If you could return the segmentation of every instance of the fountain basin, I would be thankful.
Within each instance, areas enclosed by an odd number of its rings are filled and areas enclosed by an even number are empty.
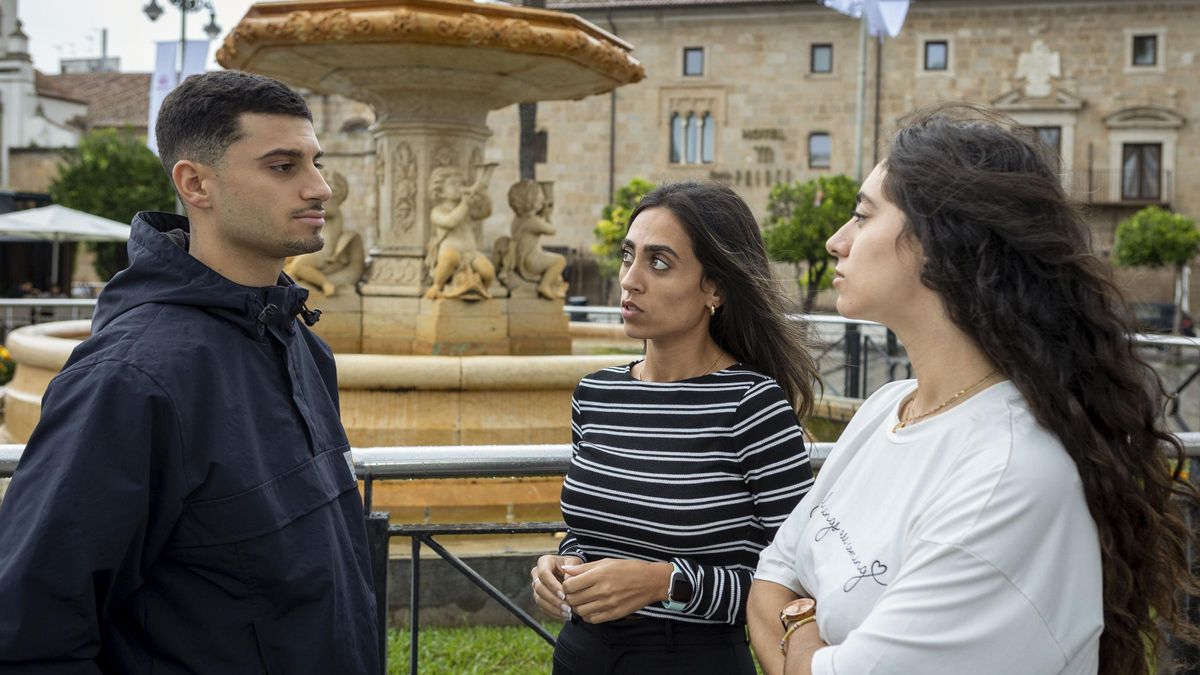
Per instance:
[[[565,444],[570,442],[570,397],[579,380],[590,372],[637,358],[627,352],[598,355],[542,356],[420,356],[361,354],[336,354],[343,423],[352,446]],[[395,522],[452,522],[556,519],[561,476],[541,478],[518,478],[387,481],[375,485],[374,506],[379,510],[391,511]],[[18,366],[6,390],[5,412],[8,433],[14,443],[26,443],[40,416],[41,399],[51,379],[59,372],[78,343],[90,334],[89,320],[36,324],[10,332],[6,344]],[[835,438],[861,401],[827,396],[819,402],[814,416],[805,426],[823,441]],[[572,331],[625,348],[640,344],[624,337],[619,325],[576,325]]]
[[[570,443],[570,396],[579,379],[591,371],[630,360],[628,353],[591,356],[485,356],[471,357],[362,354],[335,354],[339,374],[342,420],[353,447],[377,446]],[[81,340],[90,334],[89,320],[38,324],[11,332],[6,343],[18,366],[6,392],[6,423],[13,442],[26,443],[39,417],[43,392]]]
[[[493,109],[517,102],[560,99],[578,99],[645,78],[644,68],[628,54],[633,46],[573,14],[501,4],[481,4],[459,0],[346,0],[323,2],[301,1],[256,3],[226,38],[216,57],[221,66],[272,76],[319,92],[337,93],[371,102],[384,117],[393,105],[430,107],[432,93],[458,92]],[[422,101],[396,100],[396,91],[420,92]]]

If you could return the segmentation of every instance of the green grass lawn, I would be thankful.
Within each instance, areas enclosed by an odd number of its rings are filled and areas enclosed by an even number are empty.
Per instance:
[[[521,626],[506,627],[421,628],[419,632],[419,672],[423,675],[526,675],[551,672],[553,648],[531,629]],[[401,675],[409,673],[409,630],[389,631],[388,648],[388,675]],[[555,636],[561,628],[560,623],[544,623],[544,627]]]
[[[421,628],[419,635],[419,671],[421,675],[534,675],[551,673],[553,648],[529,628],[521,627],[506,627]],[[409,631],[389,631],[388,648],[388,675],[404,675],[409,673]],[[552,635],[557,635],[561,627],[561,623],[542,623]]]

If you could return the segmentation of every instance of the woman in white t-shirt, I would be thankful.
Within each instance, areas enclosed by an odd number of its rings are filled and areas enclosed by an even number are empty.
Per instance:
[[[867,400],[846,429],[811,489],[761,555],[749,601],[750,636],[765,672],[809,675],[1068,674],[1145,675],[1168,634],[1190,636],[1174,594],[1196,591],[1183,554],[1192,539],[1171,496],[1196,500],[1195,491],[1169,466],[1164,446],[1182,463],[1183,448],[1161,425],[1161,386],[1127,339],[1132,327],[1106,263],[1091,251],[1088,230],[1065,196],[1051,151],[1032,131],[992,113],[960,104],[917,113],[896,136],[890,153],[861,186],[856,213],[826,244],[837,260],[835,284],[839,314],[883,323],[905,344],[918,379],[886,385]]]

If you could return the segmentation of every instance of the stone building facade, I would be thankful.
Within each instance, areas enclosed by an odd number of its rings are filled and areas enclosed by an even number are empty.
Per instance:
[[[540,103],[537,124],[547,137],[545,160],[537,165],[537,180],[554,182],[556,234],[545,245],[576,253],[576,263],[589,254],[593,227],[613,190],[637,176],[657,181],[703,178],[728,182],[763,216],[772,184],[834,173],[854,174],[859,46],[859,22],[813,2],[778,0],[550,0],[550,8],[573,12],[632,44],[648,75],[642,82],[578,101]],[[923,0],[913,3],[900,36],[868,44],[862,171],[870,171],[898,120],[913,109],[941,101],[959,100],[993,106],[1036,128],[1062,152],[1064,180],[1085,205],[1101,250],[1110,247],[1116,223],[1146,204],[1159,203],[1196,218],[1200,213],[1200,134],[1194,121],[1200,105],[1200,3],[1193,0]],[[350,197],[343,207],[347,227],[359,230],[370,247],[376,206],[373,113],[369,105],[335,96],[308,94],[329,165],[349,178]],[[96,75],[38,77],[39,91],[89,103],[85,126],[133,126],[144,118],[146,74],[102,74],[118,80],[99,82]],[[484,243],[508,234],[511,215],[502,195],[518,177],[518,114],[515,106],[491,113],[485,161],[500,163],[491,182],[496,211],[484,224]],[[11,152],[9,160],[24,188],[43,187],[51,176],[46,150]],[[1167,301],[1171,293],[1169,272],[1121,271],[1120,278],[1134,297]],[[595,297],[595,286],[575,276],[576,288]]]
[[[537,179],[555,182],[557,235],[546,243],[587,253],[593,240],[592,228],[613,190],[637,176],[656,181],[706,177],[730,183],[762,216],[771,184],[834,173],[854,174],[860,24],[813,1],[560,0],[549,7],[575,13],[632,44],[648,75],[645,81],[581,101],[539,103],[538,128],[548,134],[546,161],[537,165]],[[1158,203],[1197,218],[1200,209],[1200,134],[1194,121],[1200,105],[1200,3],[1189,0],[1130,1],[1126,0],[925,0],[913,3],[900,36],[868,44],[862,171],[869,171],[901,117],[914,109],[942,101],[966,101],[995,107],[1036,128],[1061,151],[1064,179],[1087,209],[1100,249],[1110,248],[1115,224],[1146,204]],[[348,223],[373,223],[371,110],[365,105],[332,97],[314,96],[311,100],[331,162],[362,188],[347,209]],[[507,186],[517,179],[518,118],[515,106],[491,114],[487,160],[500,162],[492,186]],[[1125,270],[1120,274],[1134,296],[1157,300],[1170,298],[1170,274]],[[485,242],[507,233],[509,213],[501,207],[485,224]]]
[[[537,164],[537,179],[554,182],[556,234],[545,243],[587,257],[593,239],[592,228],[614,189],[639,176],[655,181],[708,178],[729,182],[762,217],[772,184],[834,173],[854,174],[859,43],[859,22],[812,2],[778,0],[550,0],[549,7],[575,13],[632,44],[648,75],[645,81],[581,101],[539,103],[537,127],[547,135],[545,162]],[[868,44],[862,168],[869,171],[901,116],[915,108],[954,99],[993,106],[1040,130],[1062,152],[1064,180],[1085,206],[1101,249],[1110,248],[1115,224],[1146,204],[1157,203],[1200,218],[1200,135],[1194,122],[1200,105],[1200,3],[1193,0],[923,0],[913,3],[900,36]],[[82,129],[109,126],[144,132],[147,74],[40,75],[29,67],[23,40],[15,25],[15,0],[3,0],[1,33],[17,33],[15,80],[33,95],[4,91],[9,100],[38,100],[28,118],[45,121],[36,133],[12,126],[19,106],[6,106],[3,139],[10,186],[44,191],[61,160],[58,147],[74,145]],[[352,195],[343,207],[347,226],[361,231],[370,246],[376,206],[373,113],[365,103],[310,93],[317,131],[328,153],[328,163],[348,177]],[[485,243],[507,234],[511,216],[502,199],[506,187],[517,180],[518,116],[515,106],[492,113],[485,160],[500,163],[492,182],[496,212],[484,224]],[[1171,294],[1169,273],[1126,269],[1119,276],[1134,297],[1165,300]]]

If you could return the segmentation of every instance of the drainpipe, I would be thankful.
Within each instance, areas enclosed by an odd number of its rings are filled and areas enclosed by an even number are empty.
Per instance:
[[[860,19],[859,55],[857,86],[857,100],[854,130],[855,136],[855,154],[853,163],[855,180],[861,184],[863,177],[863,126],[866,100],[865,85],[867,69],[867,45],[868,31],[866,15]]]
[[[613,88],[610,93],[610,126],[609,149],[608,194],[608,204],[613,203],[615,198],[615,149],[617,89]],[[607,12],[607,20],[611,33],[615,36],[620,36],[612,17],[612,11],[611,6]]]
[[[879,138],[881,123],[881,91],[882,75],[881,71],[882,51],[884,43],[884,39],[882,33],[877,37],[876,48],[875,89],[875,105],[873,130],[872,167],[878,164],[879,160]]]

